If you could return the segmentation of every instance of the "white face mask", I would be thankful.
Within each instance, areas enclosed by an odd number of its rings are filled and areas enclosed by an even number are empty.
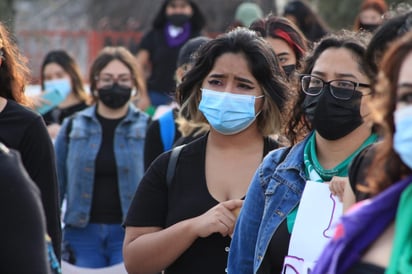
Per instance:
[[[206,89],[202,89],[202,98],[198,108],[204,115],[212,127],[217,131],[225,135],[232,135],[241,132],[250,126],[255,120],[259,113],[255,114],[255,99],[264,97],[264,95],[259,96],[236,94],[225,92],[220,92]]]
[[[402,160],[408,167],[412,169],[412,105],[410,105],[397,110],[394,113],[394,121],[396,130],[394,134],[393,143],[394,150],[396,151]]]

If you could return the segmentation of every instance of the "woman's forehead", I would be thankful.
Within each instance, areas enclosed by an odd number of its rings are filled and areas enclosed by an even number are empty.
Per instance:
[[[360,58],[357,57],[354,52],[348,49],[344,48],[329,48],[322,52],[317,59],[314,64],[313,71],[317,71],[325,73],[336,74],[364,74],[361,70],[359,62]]]
[[[218,73],[226,74],[243,75],[248,75],[253,77],[251,70],[250,65],[246,57],[243,53],[235,53],[227,52],[216,58],[213,66],[209,74]]]

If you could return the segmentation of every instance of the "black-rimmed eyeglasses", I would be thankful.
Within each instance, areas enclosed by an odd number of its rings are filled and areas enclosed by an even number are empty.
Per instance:
[[[316,96],[320,94],[324,89],[324,87],[328,85],[330,89],[331,94],[337,99],[343,100],[347,100],[351,99],[353,95],[355,90],[359,87],[370,87],[370,85],[368,84],[361,83],[348,80],[341,80],[337,79],[326,82],[320,78],[315,76],[309,75],[301,75],[301,83],[302,89],[304,93],[310,96]]]
[[[118,76],[119,77],[115,77],[112,75],[108,74],[104,74],[100,76],[96,76],[95,79],[101,84],[99,85],[106,86],[112,85],[115,83],[122,86],[132,86],[133,84],[133,78],[131,75],[127,74]]]

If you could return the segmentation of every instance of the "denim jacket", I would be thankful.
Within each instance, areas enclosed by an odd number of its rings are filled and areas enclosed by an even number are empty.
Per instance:
[[[246,274],[257,273],[273,235],[281,223],[293,209],[297,206],[300,201],[306,181],[305,170],[303,160],[304,147],[307,142],[308,138],[290,148],[281,148],[273,151],[266,156],[256,172],[249,188],[237,222],[231,243],[228,262],[228,274]]]
[[[95,169],[95,162],[102,140],[102,128],[96,117],[96,106],[91,106],[80,112],[74,114],[70,131],[66,128],[70,125],[69,118],[64,120],[55,142],[55,147],[58,177],[60,189],[60,202],[66,197],[67,205],[64,220],[66,224],[77,227],[85,227],[89,221],[89,213],[91,208]],[[143,152],[146,130],[149,118],[146,114],[130,105],[127,115],[119,124],[115,130],[114,143],[114,151],[118,173],[118,184],[122,211],[124,219],[136,189],[144,173],[143,160]]]

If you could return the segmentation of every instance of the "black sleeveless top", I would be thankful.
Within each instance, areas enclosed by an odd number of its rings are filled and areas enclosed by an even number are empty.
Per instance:
[[[183,147],[178,160],[170,187],[166,186],[166,171],[170,155],[170,151],[162,154],[154,161],[145,174],[137,190],[128,212],[124,226],[145,226],[168,227],[181,221],[201,215],[211,208],[220,203],[212,197],[208,190],[205,175],[205,156],[208,133]],[[205,238],[199,238],[178,258],[165,270],[166,274],[194,273],[199,274],[225,274],[229,249],[231,240],[229,236],[223,237],[217,232]],[[265,138],[262,157],[279,146],[277,142],[269,138]]]
[[[384,274],[385,270],[383,267],[368,263],[364,262],[357,262],[345,273],[348,274]]]

